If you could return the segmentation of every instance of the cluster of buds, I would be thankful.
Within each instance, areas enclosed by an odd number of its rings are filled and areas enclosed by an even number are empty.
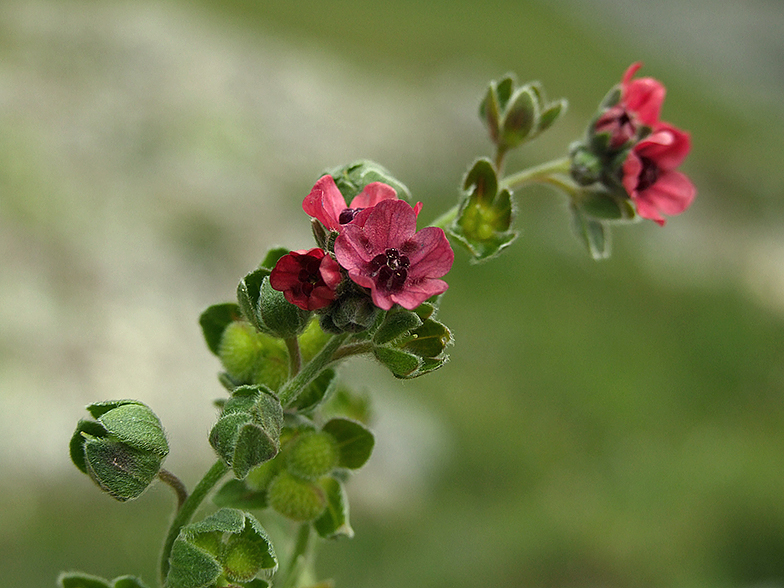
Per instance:
[[[661,120],[660,115],[666,91],[660,82],[652,78],[632,78],[642,65],[636,62],[627,69],[620,84],[613,88],[602,102],[596,115],[589,125],[585,139],[574,143],[570,150],[572,179],[583,188],[578,204],[587,216],[606,221],[632,219],[637,216],[654,221],[663,226],[666,221],[664,215],[678,215],[690,206],[696,194],[696,189],[685,175],[676,170],[690,151],[690,135],[670,124]]]

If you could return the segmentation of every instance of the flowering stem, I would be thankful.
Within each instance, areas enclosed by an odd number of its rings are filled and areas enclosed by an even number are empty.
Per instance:
[[[278,394],[281,404],[284,408],[293,402],[297,397],[303,388],[319,375],[322,370],[330,363],[334,361],[336,352],[348,337],[350,333],[345,333],[338,335],[334,335],[316,355],[292,378],[279,390]]]
[[[301,357],[298,339],[295,337],[285,338],[285,343],[288,351],[289,359],[289,378],[292,378],[297,375],[301,367]]]
[[[534,182],[549,183],[563,189],[569,185],[564,182],[557,182],[552,174],[564,173],[568,173],[571,166],[571,162],[569,157],[564,157],[536,166],[508,176],[501,181],[499,188],[513,191],[518,188]],[[569,192],[573,192],[574,188],[570,187]]]
[[[187,489],[181,480],[176,475],[163,468],[158,471],[158,478],[172,488],[177,497],[177,510],[181,509],[188,497],[188,493]]]
[[[173,545],[182,527],[188,524],[198,508],[206,497],[228,470],[228,466],[221,460],[218,460],[199,482],[177,512],[170,526],[163,548],[160,561],[161,585],[165,583],[170,564],[169,560]]]
[[[289,565],[284,583],[282,584],[282,588],[295,588],[298,584],[300,577],[307,567],[307,563],[308,551],[310,546],[311,528],[310,523],[303,523],[299,529]]]

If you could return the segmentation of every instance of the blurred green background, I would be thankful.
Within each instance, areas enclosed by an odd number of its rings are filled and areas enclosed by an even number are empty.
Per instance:
[[[370,379],[376,415],[377,451],[349,487],[356,538],[324,546],[318,569],[344,587],[537,587],[784,586],[784,101],[784,9],[778,1],[666,0],[648,5],[618,0],[315,2],[2,0],[0,11],[0,568],[10,586],[52,587],[59,570],[78,569],[108,577],[133,572],[154,583],[155,561],[173,497],[156,486],[135,503],[120,505],[102,494],[68,462],[67,442],[86,403],[130,396],[152,405],[167,428],[173,450],[166,465],[192,485],[214,459],[205,438],[215,416],[209,402],[223,393],[215,377],[219,367],[202,342],[196,318],[209,304],[232,300],[236,283],[275,243],[301,249],[311,241],[300,202],[322,170],[359,158],[376,159],[409,185],[429,221],[452,204],[460,178],[474,158],[490,152],[476,109],[488,81],[511,71],[522,81],[540,79],[551,97],[568,97],[571,108],[554,129],[514,155],[510,169],[559,157],[580,133],[599,101],[633,60],[669,87],[663,117],[693,134],[693,151],[683,168],[700,190],[692,208],[662,229],[650,222],[614,230],[614,257],[592,263],[571,233],[563,199],[543,187],[518,192],[517,242],[498,261],[473,267],[459,251],[440,316],[457,336],[451,363],[429,378],[402,383],[364,361],[347,366],[345,377],[357,387]]]

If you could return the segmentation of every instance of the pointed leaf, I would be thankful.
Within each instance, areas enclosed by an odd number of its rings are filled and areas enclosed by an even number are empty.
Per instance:
[[[561,99],[548,105],[543,111],[540,116],[536,131],[537,134],[543,132],[552,126],[566,111],[568,103],[565,99]]]
[[[397,377],[404,377],[418,368],[422,361],[415,355],[396,349],[384,347],[374,347],[373,352],[375,357]]]
[[[573,228],[578,237],[582,240],[594,260],[599,260],[608,258],[610,254],[610,236],[609,231],[605,225],[598,221],[587,217],[578,206],[572,204],[570,207],[572,214]]]
[[[475,162],[463,181],[463,189],[467,191],[471,192],[471,198],[481,202],[491,202],[495,197],[498,190],[498,180],[496,171],[492,163],[487,158],[480,158]]]
[[[246,510],[261,509],[266,508],[267,504],[266,496],[266,492],[251,489],[243,480],[233,479],[228,481],[217,491],[212,500],[215,505],[221,507],[227,507]]]
[[[265,268],[260,268],[248,274],[240,281],[237,290],[238,305],[246,320],[260,330],[267,332],[267,330],[261,322],[257,312],[258,302],[260,294],[261,285],[264,278],[269,276],[272,271]]]
[[[447,346],[452,342],[452,337],[451,333],[447,327],[441,323],[432,319],[428,319],[419,327],[411,332],[411,336],[401,348],[424,358],[434,358],[442,354]]]
[[[388,343],[422,324],[420,317],[414,312],[402,309],[398,310],[397,309],[387,312],[385,318],[373,337],[374,344],[382,345]]]

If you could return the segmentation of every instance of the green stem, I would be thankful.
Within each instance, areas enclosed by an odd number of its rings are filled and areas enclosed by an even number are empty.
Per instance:
[[[310,523],[303,523],[299,529],[287,572],[282,588],[296,588],[302,574],[307,568],[308,551],[310,546],[311,528]]]
[[[297,337],[285,338],[285,343],[288,351],[289,359],[289,378],[292,378],[297,375],[301,367],[301,355]]]
[[[527,184],[535,182],[549,183],[553,184],[552,178],[553,174],[564,173],[568,173],[571,166],[571,161],[569,157],[564,157],[522,171],[508,176],[501,181],[499,188],[512,191]]]
[[[181,480],[174,474],[165,469],[161,468],[158,473],[158,478],[163,482],[170,486],[176,494],[178,503],[177,508],[179,510],[187,499],[188,497],[188,493],[187,489]]]
[[[289,405],[294,401],[305,386],[318,376],[325,367],[335,359],[335,353],[349,336],[349,332],[338,335],[334,335],[316,355],[292,378],[279,390],[278,394],[281,404],[284,408]]]
[[[335,361],[359,354],[371,352],[374,346],[371,342],[362,342],[361,343],[357,343],[346,345],[336,351],[333,356],[333,360]]]
[[[459,205],[456,205],[440,216],[432,222],[429,226],[440,228],[445,230],[456,218],[459,210]]]
[[[161,583],[165,584],[170,565],[169,560],[173,545],[182,527],[189,523],[198,508],[206,497],[228,470],[228,466],[223,461],[219,460],[208,471],[196,486],[191,494],[184,502],[176,514],[170,526],[163,548],[160,561]]]

